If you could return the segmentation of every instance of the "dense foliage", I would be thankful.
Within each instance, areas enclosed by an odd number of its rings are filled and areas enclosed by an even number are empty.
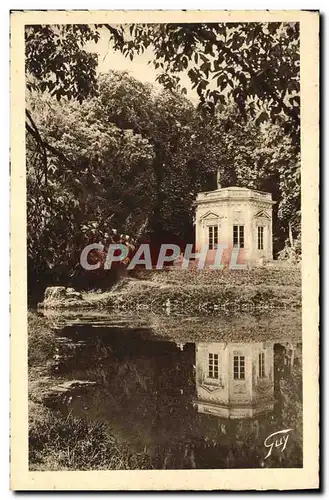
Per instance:
[[[59,99],[63,96],[74,97],[81,101],[87,96],[93,94],[96,88],[95,57],[84,50],[84,44],[92,40],[96,43],[104,32],[114,47],[132,60],[135,55],[143,52],[150,47],[153,52],[153,64],[160,72],[157,79],[168,89],[179,89],[181,72],[187,72],[193,88],[197,91],[203,109],[214,113],[218,104],[236,103],[242,117],[246,120],[251,117],[258,123],[268,120],[282,125],[285,131],[298,143],[300,123],[299,70],[299,23],[260,23],[243,23],[135,24],[118,26],[104,25],[94,25],[29,26],[26,31],[27,72],[38,81],[33,84],[43,91],[47,89]]]
[[[231,101],[235,102],[242,116],[255,118],[257,123],[271,119],[273,123],[281,123],[287,133],[297,139],[299,132],[299,23],[250,23],[238,23],[130,25],[130,38],[125,28],[121,28],[120,37],[116,39],[116,47],[131,57],[150,46],[154,49],[154,66],[163,70],[157,79],[168,88],[177,88],[180,73],[186,70],[193,86],[197,91],[202,107],[213,113],[218,103],[224,104]]]
[[[127,73],[112,72],[96,76],[97,57],[86,49],[86,43],[98,40],[100,30],[106,29],[116,49],[131,57],[151,44],[154,48],[154,64],[173,74],[187,68],[181,51],[180,68],[175,50],[184,43],[184,50],[193,50],[186,57],[197,65],[206,57],[214,57],[207,44],[202,46],[201,38],[216,33],[226,38],[223,62],[217,63],[228,79],[228,51],[244,54],[240,38],[253,36],[254,49],[264,38],[275,47],[274,38],[279,37],[279,50],[286,50],[291,82],[295,82],[293,92],[298,91],[298,47],[296,26],[229,26],[225,28],[219,25],[182,27],[169,25],[158,27],[131,26],[129,30],[116,27],[66,26],[33,26],[26,29],[27,84],[28,90],[26,116],[27,142],[28,236],[28,268],[32,278],[43,276],[47,282],[55,275],[59,281],[68,276],[75,277],[79,274],[79,258],[82,247],[91,242],[125,242],[133,250],[138,241],[167,242],[182,244],[193,241],[193,203],[198,192],[215,188],[218,170],[222,186],[237,185],[269,191],[277,202],[274,211],[274,247],[276,253],[283,249],[289,236],[293,243],[300,238],[300,169],[299,162],[297,100],[291,101],[295,118],[282,104],[274,106],[273,91],[280,92],[284,101],[288,91],[284,79],[271,77],[273,92],[261,95],[266,85],[261,85],[257,92],[249,80],[246,67],[225,85],[217,81],[217,87],[222,93],[212,113],[204,113],[204,106],[197,109],[185,96],[182,89],[172,87],[166,79],[160,78],[165,87],[162,92],[133,78]],[[257,56],[250,48],[243,61],[258,71],[263,62],[262,50]],[[243,110],[236,90],[244,79],[242,73],[248,81]],[[202,105],[214,101],[214,95],[205,88],[198,92]],[[267,57],[273,71],[279,71],[274,62],[275,53],[268,44]],[[211,64],[207,71],[203,61],[198,70],[210,79],[213,70]],[[252,113],[252,101],[259,109],[267,109],[268,116]],[[165,39],[169,54],[164,56],[161,35]],[[199,37],[194,46],[185,41],[192,36]],[[288,41],[288,28],[294,36]],[[99,277],[95,271],[96,283]],[[182,37],[185,28],[186,38]]]

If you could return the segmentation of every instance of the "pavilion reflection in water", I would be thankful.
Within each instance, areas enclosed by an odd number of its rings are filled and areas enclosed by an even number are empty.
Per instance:
[[[258,343],[197,343],[195,347],[196,389],[196,397],[194,404],[199,412],[215,415],[223,418],[236,419],[250,418],[265,412],[272,412],[275,404],[274,391],[274,342],[260,342]]]
[[[103,326],[91,328],[89,324],[69,327],[59,333],[56,355],[56,373],[69,381],[91,380],[92,385],[79,387],[75,384],[62,396],[55,394],[49,405],[65,414],[104,423],[109,430],[137,453],[146,453],[154,469],[201,469],[279,467],[302,467],[302,344],[296,340],[283,337],[262,341],[258,338],[245,341],[236,335],[227,342],[196,342],[187,336],[167,337],[155,336],[150,329],[133,329]],[[264,461],[267,450],[264,446],[264,440],[275,431],[293,427],[285,454],[274,453]],[[199,338],[206,338],[201,331]]]

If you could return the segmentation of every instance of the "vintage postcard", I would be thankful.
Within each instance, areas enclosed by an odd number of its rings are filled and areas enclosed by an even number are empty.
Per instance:
[[[318,330],[319,156],[319,15],[315,11],[30,11],[11,12],[11,484],[12,490],[286,490],[319,488],[319,334]]]

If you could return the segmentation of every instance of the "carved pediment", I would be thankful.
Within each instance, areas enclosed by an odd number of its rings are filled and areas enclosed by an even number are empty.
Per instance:
[[[201,217],[201,220],[215,219],[219,219],[219,216],[215,213],[211,211],[210,211],[205,214],[205,215]]]
[[[219,385],[212,385],[204,383],[205,384],[201,385],[201,388],[210,394],[211,394],[221,389],[222,387]]]
[[[262,379],[264,380],[259,380],[257,386],[257,392],[260,394],[265,395],[269,393],[269,392],[273,390],[273,383],[268,379]]]
[[[268,220],[272,219],[271,218],[267,212],[263,210],[259,210],[254,216],[255,219],[264,219],[264,218]]]

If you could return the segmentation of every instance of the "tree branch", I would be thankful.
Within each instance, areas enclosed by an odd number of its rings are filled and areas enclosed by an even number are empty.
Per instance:
[[[47,166],[47,150],[51,153],[66,164],[67,166],[71,166],[72,164],[66,157],[66,156],[41,138],[41,136],[37,126],[34,121],[29,111],[26,108],[26,115],[29,120],[31,124],[30,126],[26,121],[26,128],[27,130],[43,149],[45,165]]]
[[[122,47],[124,43],[124,39],[122,35],[119,33],[120,32],[111,26],[112,25],[107,24],[103,24],[100,26],[104,26],[112,35],[116,43],[118,43],[119,46]]]

